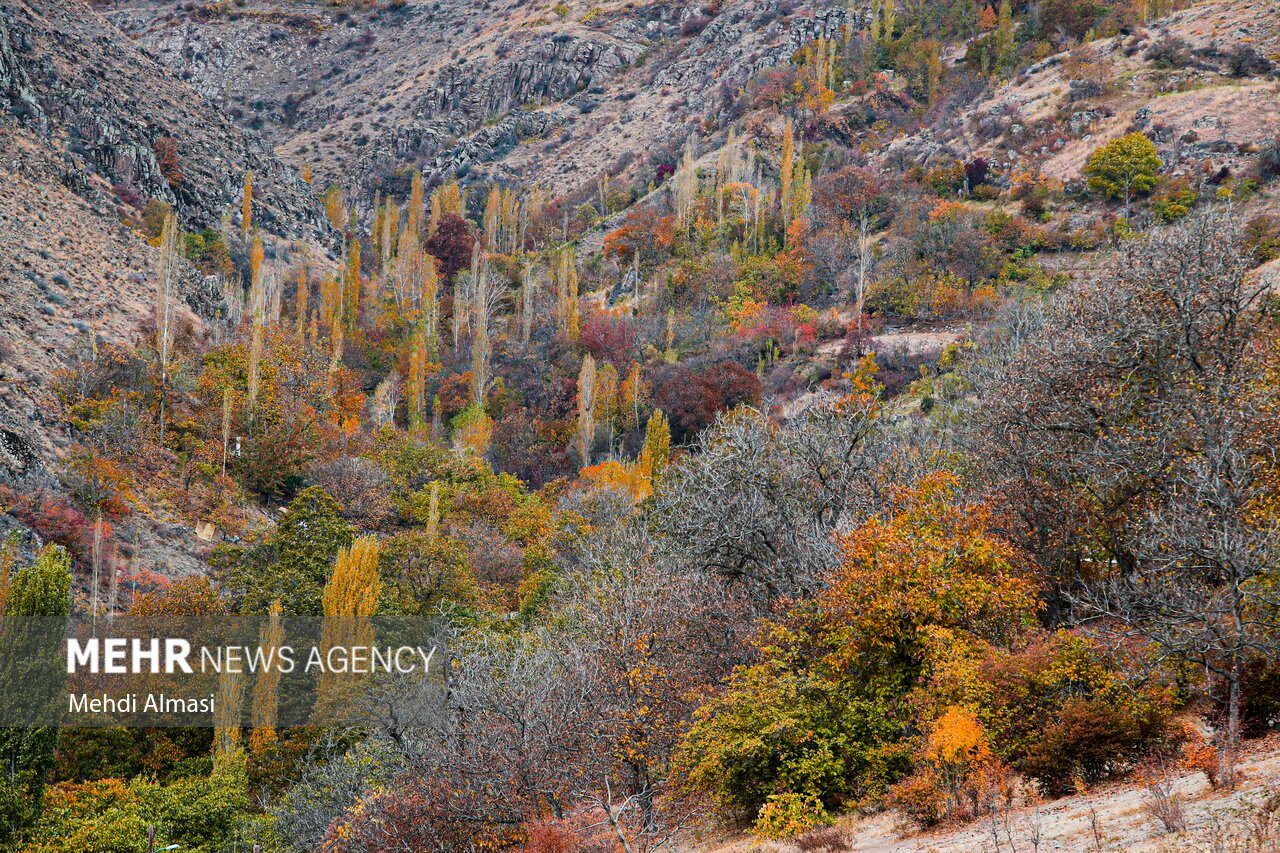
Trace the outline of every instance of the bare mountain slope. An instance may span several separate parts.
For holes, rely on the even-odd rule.
[[[1225,167],[1234,175],[1248,174],[1256,151],[1276,135],[1276,57],[1280,56],[1280,4],[1266,0],[1206,0],[1135,31],[1096,41],[1046,58],[938,124],[892,142],[880,156],[907,162],[947,163],[976,155],[987,157],[999,168],[1023,173],[1034,170],[1065,182],[1079,180],[1088,155],[1105,141],[1133,131],[1144,131],[1157,145],[1168,170],[1176,177],[1209,164],[1215,171]]]
[[[286,238],[328,239],[322,209],[295,170],[275,159],[267,142],[245,134],[80,0],[7,0],[0,8],[0,210],[0,428],[6,429],[6,446],[23,448],[0,454],[0,470],[18,470],[32,463],[29,454],[48,459],[64,441],[53,424],[52,380],[76,347],[93,343],[133,346],[152,308],[154,252],[139,234],[121,224],[121,214],[152,197],[174,204],[187,228],[216,226],[228,206],[237,210],[246,168],[255,173],[255,220],[266,230]],[[181,180],[169,181],[156,158],[156,142],[165,137],[176,138]],[[210,298],[198,277],[189,275],[185,295],[192,306],[209,306]]]
[[[242,8],[227,4],[175,5],[148,0],[118,0],[107,8],[114,21],[241,122],[262,129],[294,163],[311,162],[322,180],[340,180],[367,198],[377,189],[403,193],[408,167],[421,167],[429,175],[449,177],[461,170],[495,178],[547,184],[563,193],[622,161],[643,163],[647,155],[674,152],[691,131],[718,124],[734,109],[740,88],[758,72],[783,61],[818,35],[833,35],[860,14],[843,2],[808,0],[780,13],[774,0],[740,0],[722,4],[715,17],[705,17],[697,4],[674,2],[571,2],[554,12],[551,4],[528,4],[516,0],[410,1],[400,9],[377,12],[339,11],[320,1],[251,0]]]
[[[249,169],[257,176],[258,222],[266,230],[283,235],[319,237],[324,233],[322,212],[296,171],[275,160],[269,144],[236,128],[216,109],[115,29],[81,0],[12,0],[0,8],[0,100],[7,108],[6,121],[27,129],[60,154],[65,165],[59,180],[87,197],[96,191],[88,176],[95,175],[146,198],[157,198],[175,205],[187,225],[215,225],[224,208],[239,198],[241,176]],[[162,172],[155,150],[159,139],[176,139],[181,180],[172,183]]]

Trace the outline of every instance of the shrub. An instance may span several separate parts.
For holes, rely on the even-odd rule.
[[[1067,793],[1077,779],[1091,784],[1129,768],[1135,760],[1170,737],[1171,698],[1163,685],[1129,686],[1119,665],[1087,640],[1062,632],[1041,637],[1015,652],[993,652],[988,655],[978,677],[985,683],[985,717],[994,731],[1002,758],[1016,769],[1037,778],[1050,793]]]
[[[628,318],[600,313],[591,313],[582,319],[580,325],[579,342],[598,361],[606,361],[623,370],[636,356],[637,333],[634,322]]]
[[[1280,137],[1278,137],[1259,153],[1256,166],[1259,179],[1264,182],[1270,182],[1280,176]]]
[[[1227,58],[1227,68],[1234,77],[1254,77],[1263,76],[1270,73],[1275,66],[1270,60],[1258,53],[1256,49],[1247,45],[1239,45],[1233,49]]]
[[[787,839],[806,832],[815,827],[829,824],[832,820],[817,797],[791,793],[770,795],[759,811],[751,831],[757,837],[769,839]]]
[[[825,828],[805,833],[795,838],[793,842],[803,853],[839,853],[847,848],[847,842],[842,833],[832,828]]]
[[[185,179],[182,170],[178,149],[178,141],[169,135],[158,138],[154,147],[156,161],[162,175],[172,187],[178,187]]]
[[[963,164],[964,173],[970,187],[975,188],[986,183],[990,173],[990,163],[985,158],[977,157]]]
[[[710,22],[710,20],[707,16],[700,14],[694,14],[684,20],[681,26],[680,31],[681,36],[687,38],[696,36],[701,33]]]
[[[545,819],[527,824],[526,839],[523,849],[524,853],[576,853],[582,848],[582,840],[578,833],[564,821]]]
[[[1183,40],[1172,37],[1166,36],[1145,51],[1144,58],[1157,68],[1164,69],[1173,69],[1182,68],[1190,62],[1190,53],[1187,45]]]
[[[762,384],[755,374],[733,361],[723,360],[703,365],[676,365],[665,370],[660,376],[654,391],[655,406],[667,414],[681,441],[686,441],[713,422],[718,413],[740,404],[758,402],[762,393]]]
[[[951,706],[934,722],[916,750],[917,769],[915,773],[891,789],[889,803],[927,827],[944,819],[969,819],[981,813],[1008,778],[1008,774],[993,752],[985,729],[972,709],[961,706]]]

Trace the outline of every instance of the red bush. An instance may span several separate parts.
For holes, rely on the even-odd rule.
[[[579,343],[588,350],[597,361],[609,361],[621,372],[636,356],[637,331],[631,319],[604,314],[591,314],[581,319]]]
[[[668,368],[660,376],[654,393],[655,405],[666,413],[676,433],[677,440],[686,441],[714,421],[718,413],[739,404],[759,402],[762,391],[761,383],[755,374],[733,361],[726,360],[703,365],[678,365]]]
[[[544,819],[528,824],[526,841],[523,848],[524,853],[576,853],[581,848],[582,840],[576,831],[564,821]]]
[[[6,506],[8,512],[24,524],[37,532],[43,540],[59,544],[67,548],[76,559],[84,561],[90,558],[92,551],[92,525],[83,513],[64,496],[42,492],[33,494],[19,493],[10,488],[0,486],[0,505]],[[105,531],[110,535],[108,526]]]

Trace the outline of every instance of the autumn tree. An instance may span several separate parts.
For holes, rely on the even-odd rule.
[[[166,407],[169,390],[175,332],[175,303],[179,278],[178,231],[176,216],[171,212],[165,218],[160,238],[156,298],[156,351],[159,373],[159,439],[162,445],[165,439]]]
[[[406,212],[406,234],[416,241],[421,239],[423,230],[422,220],[425,209],[425,198],[422,174],[420,170],[414,170],[411,179],[411,189]]]
[[[589,353],[583,359],[578,378],[577,401],[577,428],[575,437],[577,450],[583,468],[590,464],[595,438],[596,381],[597,375],[595,360]]]
[[[323,617],[320,647],[326,653],[336,647],[372,646],[374,639],[373,617],[378,608],[381,585],[378,569],[379,546],[375,537],[365,535],[355,540],[350,547],[339,551],[330,577],[324,588],[322,604]],[[334,699],[342,680],[326,670],[320,681],[319,689],[321,701]]]
[[[333,229],[343,229],[347,219],[347,209],[344,192],[341,186],[337,184],[331,184],[324,193],[323,201],[327,216]]]
[[[957,481],[946,475],[932,475],[915,487],[896,489],[884,513],[870,518],[841,540],[842,560],[829,578],[830,586],[810,602],[797,605],[786,619],[769,627],[758,641],[762,662],[735,672],[726,691],[703,709],[687,737],[680,761],[688,783],[728,805],[755,814],[775,789],[817,797],[830,807],[846,796],[876,795],[909,767],[908,733],[910,708],[894,708],[895,699],[922,681],[930,656],[930,647],[939,633],[1003,643],[1035,619],[1035,587],[1016,550],[993,534],[990,510],[957,502]]]
[[[1153,143],[1144,134],[1135,132],[1120,137],[1105,144],[1093,152],[1084,168],[1089,189],[1106,197],[1123,198],[1127,216],[1133,195],[1149,193],[1156,185],[1156,172],[1161,168],[1162,162]]]
[[[990,489],[1020,518],[1020,537],[1050,571],[1057,592],[1050,599],[1058,619],[1084,618],[1103,635],[1141,636],[1164,654],[1217,677],[1228,714],[1220,739],[1226,780],[1239,734],[1244,666],[1250,655],[1274,654],[1267,615],[1277,605],[1274,581],[1280,562],[1269,449],[1275,433],[1257,413],[1274,409],[1272,321],[1258,306],[1269,283],[1252,273],[1230,208],[1203,213],[1170,230],[1126,244],[1101,272],[1056,296],[1039,316],[1028,316],[1007,348],[974,372],[983,387],[975,448]]]
[[[885,450],[878,424],[878,402],[869,395],[858,395],[824,406],[812,406],[784,429],[756,410],[744,407],[723,415],[700,437],[701,453],[686,456],[663,471],[651,512],[684,566],[696,572],[724,579],[743,598],[766,609],[776,598],[814,591],[839,560],[830,535],[838,526],[862,520],[874,504],[878,488],[875,474],[883,463]]]
[[[278,665],[280,648],[284,645],[285,637],[282,617],[283,605],[278,599],[267,609],[267,621],[260,631],[260,647],[270,664],[258,673],[254,682],[251,715],[252,728],[249,745],[252,751],[258,751],[276,742],[280,700],[279,691],[282,672]]]
[[[232,667],[225,667],[218,673],[216,698],[214,704],[213,721],[214,731],[213,754],[215,768],[221,769],[239,760],[241,754],[243,697],[246,677],[243,672]]]
[[[642,468],[646,470],[651,480],[656,483],[660,482],[670,460],[670,449],[671,441],[669,424],[663,411],[658,409],[653,412],[646,426],[644,441],[640,455]]]
[[[458,213],[446,212],[441,215],[424,247],[437,264],[441,278],[446,282],[451,282],[459,271],[470,267],[475,239],[466,221]]]
[[[244,179],[241,206],[241,217],[240,226],[242,239],[247,240],[252,230],[253,224],[253,199],[254,195],[252,171],[246,171]]]
[[[167,180],[171,187],[176,188],[185,181],[178,149],[178,142],[173,136],[162,136],[155,142],[154,153],[162,176]]]

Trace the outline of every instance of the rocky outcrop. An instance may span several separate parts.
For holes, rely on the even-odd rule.
[[[321,181],[341,180],[350,196],[369,202],[376,191],[400,190],[410,167],[442,179],[474,171],[489,180],[523,179],[570,190],[624,157],[665,151],[689,134],[693,116],[717,124],[731,117],[739,91],[764,70],[789,62],[794,53],[817,37],[834,37],[865,24],[866,10],[833,0],[735,0],[714,5],[671,1],[572,3],[561,17],[548,5],[486,0],[412,0],[394,12],[339,12],[325,5],[256,0],[242,11],[223,5],[215,15],[202,5],[190,10],[151,0],[118,0],[111,12],[114,21],[239,122],[262,130],[294,163],[312,162]],[[595,132],[613,117],[622,126],[608,145]],[[561,167],[567,157],[575,162],[577,175]],[[527,155],[528,143],[548,156]]]
[[[156,198],[172,204],[188,227],[216,225],[225,210],[238,199],[245,170],[254,171],[258,196],[257,220],[263,229],[289,238],[328,239],[322,210],[296,170],[281,163],[264,140],[235,127],[168,70],[144,54],[81,0],[16,0],[0,6],[0,103],[7,107],[8,118],[66,156],[62,182],[86,197],[100,190],[90,176],[96,176],[129,197]],[[177,170],[162,168],[155,149],[164,138],[176,140]]]

